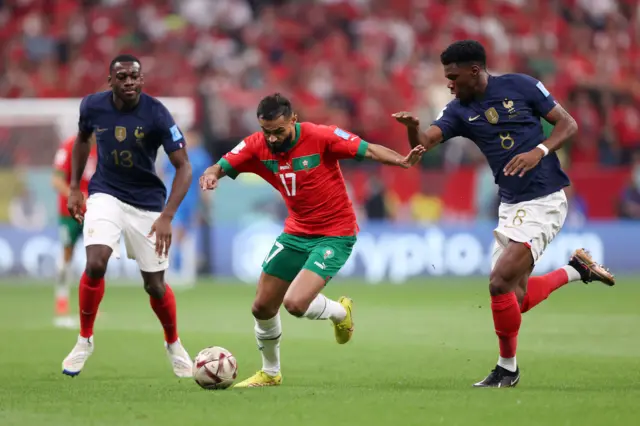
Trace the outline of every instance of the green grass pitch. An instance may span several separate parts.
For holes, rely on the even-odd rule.
[[[76,332],[51,327],[52,289],[18,282],[0,284],[0,426],[181,425],[351,425],[538,425],[631,425],[640,417],[640,284],[636,278],[620,279],[617,286],[569,284],[523,317],[518,356],[523,378],[516,389],[473,389],[470,384],[483,378],[496,363],[497,347],[489,306],[486,280],[439,279],[400,285],[365,285],[353,282],[334,282],[325,290],[328,296],[350,295],[354,298],[356,329],[353,341],[341,347],[335,343],[330,323],[295,319],[283,312],[282,356],[284,384],[278,388],[214,391],[201,390],[192,380],[174,378],[163,350],[161,330],[142,288],[108,287],[96,326],[96,350],[77,379],[61,375],[60,363],[75,342]],[[255,345],[250,307],[255,288],[233,283],[205,282],[191,290],[177,291],[181,338],[192,356],[205,346],[220,345],[237,355],[240,380],[260,368],[260,357]]]

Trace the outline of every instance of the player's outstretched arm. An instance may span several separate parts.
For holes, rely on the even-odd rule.
[[[373,144],[369,143],[365,154],[365,158],[373,160],[386,165],[398,166],[405,168],[410,168],[419,162],[426,149],[421,145],[416,146],[410,151],[408,155],[404,156],[391,149],[388,148],[381,145]]]
[[[223,169],[220,164],[215,164],[205,170],[203,174],[199,180],[200,186],[202,190],[214,190],[217,186],[218,180],[226,175]]]
[[[424,147],[426,152],[441,143],[443,139],[443,134],[441,129],[438,126],[430,125],[425,132],[421,132],[419,119],[415,117],[409,112],[400,112],[392,114],[392,115],[396,120],[407,128],[407,135],[411,147],[414,148],[420,145]]]

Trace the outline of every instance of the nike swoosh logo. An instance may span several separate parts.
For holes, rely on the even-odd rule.
[[[109,129],[105,128],[96,128],[96,133],[101,133]]]
[[[471,122],[476,120],[481,116],[479,115],[478,115],[474,117],[470,117],[467,119]]]

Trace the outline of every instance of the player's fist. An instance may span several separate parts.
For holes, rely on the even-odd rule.
[[[415,117],[409,112],[398,112],[391,115],[399,122],[409,128],[416,128],[420,125],[419,119]]]
[[[72,188],[70,192],[68,199],[67,207],[70,214],[74,219],[80,223],[82,223],[84,218],[85,206],[85,197],[83,193],[77,188]]]
[[[199,182],[200,186],[203,191],[206,190],[214,190],[217,186],[218,182],[218,178],[215,173],[206,172],[200,177]]]

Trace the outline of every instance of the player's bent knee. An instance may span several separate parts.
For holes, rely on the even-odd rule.
[[[87,259],[85,271],[88,276],[92,278],[102,278],[106,273],[107,266],[108,260],[101,257],[95,256],[96,257],[91,257]]]
[[[142,272],[144,287],[145,292],[150,296],[155,299],[163,299],[166,289],[165,281],[163,272],[157,273]]]
[[[147,294],[151,297],[155,299],[163,299],[166,289],[165,283],[144,283],[144,289]]]
[[[276,316],[278,312],[279,306],[270,306],[272,305],[267,303],[263,303],[257,299],[252,305],[252,314],[256,319],[263,320],[267,320],[272,318]]]
[[[489,291],[491,296],[495,296],[508,293],[515,289],[505,273],[501,270],[497,268],[494,268],[490,275]]]
[[[289,297],[285,296],[283,304],[286,310],[292,315],[296,317],[302,317],[308,309],[309,305],[307,301],[293,297]]]

